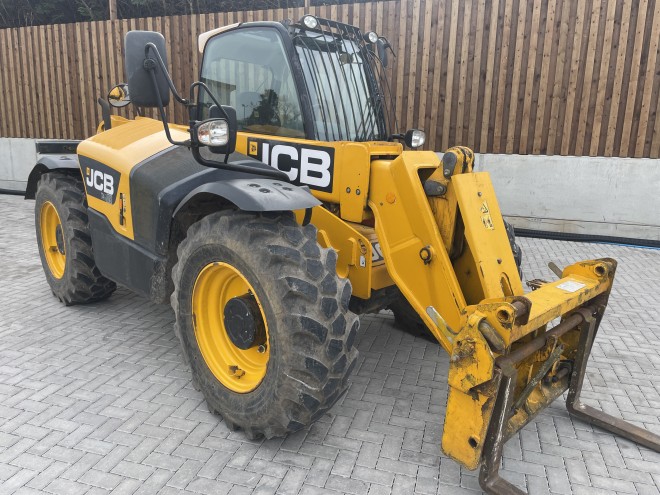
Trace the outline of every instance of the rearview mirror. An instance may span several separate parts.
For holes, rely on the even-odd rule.
[[[129,31],[125,37],[125,65],[132,102],[140,107],[165,107],[169,104],[170,96],[170,90],[168,82],[168,76],[161,68],[156,58],[161,58],[165,67],[167,63],[167,57],[165,39],[160,33],[149,31]],[[153,82],[155,76],[156,84],[155,88]]]
[[[131,101],[130,99],[128,85],[124,83],[120,83],[113,88],[108,94],[107,99],[110,105],[116,108],[120,108],[128,105]]]

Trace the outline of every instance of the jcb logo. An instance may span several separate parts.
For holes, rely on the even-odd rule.
[[[296,143],[249,138],[247,147],[249,155],[260,160],[264,163],[287,174],[292,183],[308,186],[312,189],[328,192],[332,191],[334,159],[334,148],[309,145],[300,145]]]
[[[111,204],[115,203],[120,176],[119,172],[101,163],[83,156],[79,156],[80,164],[84,171],[85,179],[86,191],[88,195],[102,200]]]
[[[88,187],[92,187],[105,194],[113,195],[114,191],[114,178],[110,175],[102,172],[98,170],[90,169],[88,166],[86,169],[86,182]]]

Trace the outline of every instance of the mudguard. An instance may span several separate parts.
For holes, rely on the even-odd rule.
[[[35,199],[37,185],[42,174],[50,171],[61,170],[74,171],[80,174],[78,158],[76,154],[63,154],[59,155],[44,155],[39,158],[38,162],[33,168],[29,175],[24,199]]]
[[[227,200],[234,204],[240,209],[246,211],[286,211],[310,208],[320,205],[320,201],[313,196],[307,187],[303,187],[272,179],[257,177],[241,179],[232,179],[221,182],[206,183],[192,190],[181,202],[174,212],[174,217],[190,201],[201,195],[210,195]]]

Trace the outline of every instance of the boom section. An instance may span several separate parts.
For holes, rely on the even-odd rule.
[[[517,493],[521,492],[498,476],[503,443],[570,387],[568,406],[570,412],[655,449],[660,449],[660,437],[582,405],[578,399],[589,353],[608,300],[616,268],[614,259],[602,259],[579,262],[565,268],[557,281],[532,280],[533,291],[525,294],[490,177],[486,172],[473,172],[473,154],[468,148],[452,148],[440,159],[433,152],[404,152],[394,160],[374,160],[371,165],[368,204],[374,215],[376,232],[389,274],[432,333],[450,355],[448,399],[442,444],[445,453],[471,470],[482,464],[481,485],[489,493]],[[548,328],[555,319],[561,322],[553,328]]]

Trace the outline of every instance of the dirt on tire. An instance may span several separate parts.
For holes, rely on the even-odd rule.
[[[174,290],[171,300],[176,317],[175,330],[181,341],[184,355],[191,367],[195,384],[203,393],[211,411],[221,415],[230,429],[241,428],[249,438],[282,436],[305,427],[323,415],[346,390],[348,377],[356,364],[357,350],[354,345],[359,323],[358,317],[348,309],[351,292],[350,282],[336,274],[337,255],[334,250],[321,248],[317,242],[317,229],[311,225],[303,227],[297,224],[292,213],[252,213],[233,210],[224,210],[207,216],[190,227],[185,238],[178,247],[178,261],[173,270]],[[249,281],[262,305],[268,326],[270,355],[265,376],[255,389],[246,393],[238,393],[224,386],[214,375],[205,362],[196,340],[192,311],[192,292],[197,277],[203,267],[214,261],[227,263],[235,268]]]

